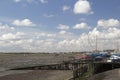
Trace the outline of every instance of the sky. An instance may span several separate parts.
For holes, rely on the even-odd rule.
[[[99,50],[112,49],[116,49],[120,47],[119,43],[120,39],[120,35],[119,37],[120,31],[120,0],[1,0],[0,5],[0,52],[73,52],[88,51],[95,50],[96,48],[96,44],[97,42],[97,47]]]

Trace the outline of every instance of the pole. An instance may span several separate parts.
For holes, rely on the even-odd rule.
[[[98,48],[97,39],[97,34],[96,36],[96,53],[98,50],[97,46]]]

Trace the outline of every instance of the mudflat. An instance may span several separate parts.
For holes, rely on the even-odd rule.
[[[54,70],[31,70],[33,71],[26,70],[22,71],[24,70],[17,70],[19,71],[13,70],[9,70],[11,69],[23,67],[35,66],[52,64],[60,63],[64,61],[70,60],[72,56],[73,57],[76,55],[70,54],[43,54],[45,53],[41,54],[12,54],[8,53],[10,54],[0,54],[0,80],[65,80],[69,78],[71,78],[72,74],[72,72],[70,71]]]

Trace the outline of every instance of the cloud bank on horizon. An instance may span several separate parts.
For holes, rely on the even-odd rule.
[[[120,1],[118,0],[105,0],[107,1],[101,0],[49,0],[13,0],[9,1],[5,0],[0,2],[0,12],[1,10],[0,17],[0,52],[69,52],[88,51],[95,50],[96,44],[96,37],[97,39],[98,48],[99,50],[110,49],[115,49],[120,48],[120,35],[119,37],[120,31],[120,4],[119,6]]]

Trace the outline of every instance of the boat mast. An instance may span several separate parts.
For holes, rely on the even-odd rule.
[[[98,46],[97,41],[98,43],[97,38],[97,34],[95,38],[97,39],[95,39],[96,45],[96,49],[95,49],[97,53],[98,49]]]
[[[118,38],[116,40],[116,45],[117,49],[116,52],[119,52],[119,35],[117,36]]]

